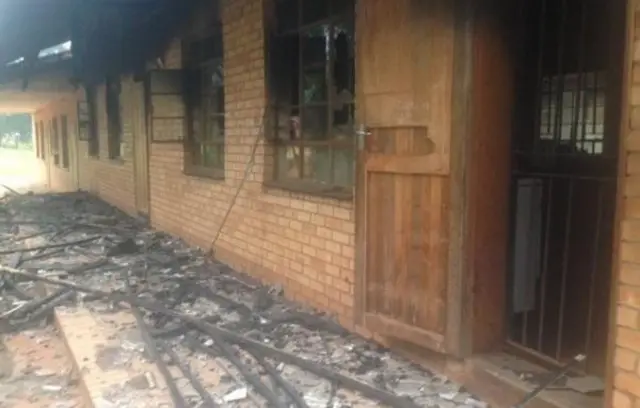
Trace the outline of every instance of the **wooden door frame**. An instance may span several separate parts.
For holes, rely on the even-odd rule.
[[[447,291],[446,308],[447,313],[444,337],[445,351],[448,355],[461,358],[468,355],[472,346],[468,342],[471,327],[469,310],[473,303],[469,301],[472,286],[467,274],[466,242],[467,208],[467,189],[466,185],[467,173],[466,159],[471,129],[470,110],[472,82],[473,37],[474,31],[473,26],[474,0],[455,0],[454,72],[452,96],[452,128],[451,132],[450,173],[451,184],[450,193],[450,241],[448,255]],[[362,151],[356,151],[356,174],[354,203],[355,211],[355,243],[354,326],[368,331],[365,325],[366,273],[366,195],[365,168]],[[356,1],[356,56],[361,54],[358,49],[362,46],[362,42],[357,40],[360,35],[358,15],[362,13],[361,9],[363,1]],[[367,63],[356,57],[356,72],[360,72],[361,64]],[[359,93],[357,89],[356,94],[356,117],[358,117],[357,100]],[[363,123],[361,116],[358,123]]]
[[[134,136],[133,147],[134,197],[136,210],[139,214],[151,219],[151,202],[150,179],[150,151],[151,147],[149,134],[147,101],[146,90],[146,85],[144,81],[139,81],[131,80],[129,83],[129,97],[131,101],[135,106],[133,110]],[[146,176],[144,180],[146,184],[146,213],[141,211],[138,206],[139,180],[137,173],[138,163],[135,161],[140,160],[138,149],[138,143],[142,143],[137,138],[144,137],[145,152],[143,165],[146,167]]]
[[[502,332],[487,340],[478,339],[480,326],[472,312],[478,305],[476,290],[478,272],[473,264],[475,257],[481,255],[474,252],[473,244],[478,226],[476,222],[479,216],[474,209],[483,193],[474,188],[472,177],[483,173],[476,160],[480,153],[472,140],[483,136],[476,121],[479,116],[476,111],[484,106],[480,98],[480,82],[475,88],[473,76],[477,73],[480,54],[484,53],[481,35],[483,21],[478,16],[478,6],[475,2],[471,12],[473,22],[470,31],[470,50],[467,55],[467,69],[472,72],[467,89],[460,84],[465,75],[456,70],[454,88],[455,95],[454,102],[454,129],[452,140],[452,191],[451,232],[448,312],[456,312],[456,318],[451,321],[447,331],[448,339],[454,343],[450,349],[460,351],[456,357],[467,357],[473,354],[499,348],[500,342],[506,340],[506,327],[508,315],[508,304],[505,300],[500,308],[497,303],[493,306],[503,314],[503,326],[494,329]],[[607,346],[606,401],[611,401],[613,356],[615,345],[617,281],[619,258],[620,225],[623,209],[623,180],[626,173],[624,141],[629,119],[628,84],[632,63],[633,31],[628,28],[633,26],[635,7],[630,0],[620,0],[620,4],[610,5],[616,8],[611,18],[622,18],[621,13],[625,13],[626,32],[612,32],[610,40],[613,44],[621,44],[620,37],[624,37],[625,56],[619,55],[624,51],[612,50],[609,59],[610,70],[618,69],[614,64],[625,64],[621,83],[613,83],[609,92],[613,91],[613,99],[622,103],[619,109],[621,126],[617,131],[619,140],[618,179],[611,285],[609,342]],[[493,284],[506,290],[507,284],[508,263],[505,270]],[[468,102],[467,108],[455,104],[455,97]],[[510,187],[509,178],[503,178],[503,187],[507,192]],[[450,298],[460,296],[465,300],[459,305]],[[508,256],[508,237],[502,243]],[[498,5],[500,0],[489,0]],[[610,110],[615,110],[619,107],[614,105]],[[459,54],[456,46],[456,61]]]
[[[473,303],[471,302],[473,283],[469,271],[469,260],[468,255],[469,241],[467,231],[469,223],[468,160],[472,133],[473,67],[476,0],[455,0],[456,19],[456,34],[454,46],[454,73],[452,107],[450,215],[450,232],[447,292],[447,322],[445,338],[448,354],[458,358],[468,357],[472,349],[471,324]]]
[[[460,42],[465,49],[460,51],[460,72],[456,72],[459,84],[454,89],[461,106],[454,110],[454,123],[458,131],[453,133],[452,158],[452,210],[451,214],[452,238],[450,245],[450,268],[449,309],[457,305],[452,298],[459,297],[461,301],[456,315],[451,324],[449,340],[457,358],[465,358],[478,353],[496,350],[502,347],[506,331],[506,295],[508,247],[509,199],[511,160],[512,112],[507,108],[512,105],[514,74],[510,50],[504,33],[508,0],[459,0],[468,25]],[[483,309],[482,313],[474,312]]]
[[[355,178],[354,199],[355,223],[355,259],[354,294],[354,325],[359,328],[364,326],[364,322],[366,291],[365,281],[366,267],[366,203],[358,197],[365,197],[365,184],[364,180],[365,166],[362,155],[362,151],[357,140]],[[360,72],[360,67],[363,62],[357,56],[361,54],[360,49],[362,45],[358,39],[361,31],[358,17],[362,11],[363,0],[356,0],[355,5],[356,9],[354,13],[355,17],[355,66],[354,70],[356,73]],[[361,113],[357,108],[357,102],[360,90],[356,87],[356,111],[355,115],[358,122],[362,123]]]
[[[472,56],[476,53],[482,52],[480,43],[473,33],[475,29],[471,27],[467,45],[470,49],[465,60],[474,62],[467,65],[466,70],[455,71],[454,94],[454,129],[452,139],[452,191],[451,232],[448,313],[455,313],[458,318],[448,321],[447,334],[452,349],[460,352],[451,354],[458,357],[466,357],[477,352],[474,338],[477,334],[473,316],[475,275],[472,263],[474,255],[472,245],[475,227],[473,209],[476,199],[468,176],[477,173],[473,158],[478,153],[470,142],[472,137],[478,137],[474,126],[473,113],[478,107],[474,102],[473,75],[466,86],[461,86],[468,70],[473,74],[477,68]],[[608,92],[613,92],[611,99],[621,104],[609,108],[610,111],[619,111],[619,119],[608,119],[610,123],[619,121],[620,126],[617,130],[619,146],[618,167],[618,181],[612,259],[610,310],[605,379],[605,404],[611,403],[613,392],[613,364],[615,348],[616,318],[616,307],[618,294],[619,256],[624,200],[624,180],[626,173],[626,150],[623,142],[629,131],[629,108],[628,97],[630,84],[634,38],[633,29],[636,7],[631,0],[621,0],[610,6],[615,7],[612,14],[613,26],[619,28],[610,33],[610,42],[625,49],[621,50],[613,48],[609,57],[609,70],[621,72],[621,81],[613,81]],[[459,55],[464,55],[458,45],[464,41],[456,38],[456,60],[465,61]],[[456,296],[461,296],[464,300],[461,304],[451,300]],[[505,325],[507,320],[507,302],[503,308]],[[466,101],[467,105],[455,102],[456,98]],[[476,17],[471,26],[479,24]],[[503,188],[510,188],[508,180]],[[615,24],[624,19],[625,24]],[[506,340],[506,331],[501,337]],[[506,289],[506,280],[502,286]]]
[[[79,105],[78,103],[79,99],[77,93],[74,93],[70,103],[73,103],[72,110],[73,113],[72,118],[75,122],[73,126],[74,131],[73,133],[73,137],[71,138],[73,147],[73,160],[69,161],[73,163],[73,167],[74,187],[75,191],[79,191],[81,187],[80,184],[80,140],[79,117]]]
[[[44,162],[45,173],[46,187],[47,191],[52,189],[51,176],[51,172],[50,165],[53,161],[51,150],[51,139],[50,128],[47,124],[47,120],[43,118],[41,120],[43,124],[42,128],[43,140],[43,148],[46,155]]]

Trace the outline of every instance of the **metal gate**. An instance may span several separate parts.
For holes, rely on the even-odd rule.
[[[610,114],[605,112],[610,76],[608,46],[609,29],[608,4],[605,0],[520,0],[517,41],[519,56],[512,156],[511,232],[509,346],[549,364],[558,364],[581,352],[587,354],[586,371],[602,374],[604,369],[611,269],[617,142],[610,125]]]

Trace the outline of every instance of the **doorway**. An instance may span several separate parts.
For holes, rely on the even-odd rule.
[[[580,353],[588,356],[581,371],[603,377],[605,368],[610,297],[618,151],[618,68],[611,45],[615,6],[605,0],[519,0],[517,24],[517,56],[511,156],[509,279],[507,287],[508,319],[507,345],[510,350],[529,356],[546,365],[560,365]]]

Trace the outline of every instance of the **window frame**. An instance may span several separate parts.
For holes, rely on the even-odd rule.
[[[297,105],[293,97],[288,100],[279,100],[271,88],[277,80],[270,61],[266,64],[269,100],[268,105],[272,122],[269,130],[271,146],[273,150],[273,166],[271,178],[264,184],[268,187],[273,187],[296,192],[347,200],[352,199],[355,186],[357,153],[355,131],[356,88],[355,61],[355,38],[349,45],[353,53],[353,67],[347,84],[353,88],[350,100],[344,103],[343,109],[347,109],[349,119],[345,125],[341,125],[347,132],[348,137],[341,139],[336,137],[336,128],[333,122],[335,111],[336,96],[332,93],[335,82],[334,74],[336,46],[334,41],[330,42],[329,58],[323,61],[325,76],[325,93],[324,100],[319,102],[304,102],[304,82],[305,66],[303,62],[303,49],[304,33],[324,25],[329,25],[332,39],[335,32],[334,27],[338,24],[346,22],[355,30],[355,1],[353,8],[345,7],[334,13],[332,9],[334,1],[324,0],[328,11],[326,17],[305,23],[303,16],[303,0],[297,0],[297,19],[295,27],[280,31],[272,24],[265,49],[269,59],[281,38],[294,35],[298,40],[297,55],[298,59],[297,74]],[[328,149],[330,182],[324,182],[316,177],[305,177],[305,149],[319,149]],[[325,140],[312,140],[305,136],[302,130],[303,113],[305,109],[324,107],[327,116]],[[280,137],[281,124],[279,123],[280,110],[283,106],[290,109],[289,120],[294,118],[293,112],[297,111],[298,126],[300,127],[298,139],[284,139]],[[282,177],[280,166],[281,155],[298,150],[297,165],[298,178]],[[336,182],[336,152],[341,152],[351,156],[348,165],[352,167],[349,181],[345,183]],[[273,8],[273,16],[278,19],[278,10]],[[290,130],[290,125],[284,125]],[[277,6],[277,0],[273,4]]]
[[[69,138],[68,117],[65,113],[60,116],[60,132],[61,154],[61,158],[62,168],[66,170],[70,170],[70,161]]]
[[[224,62],[224,41],[221,24],[216,24],[214,27],[200,33],[184,37],[182,43],[183,77],[184,75],[185,126],[186,134],[183,140],[184,150],[184,173],[191,176],[211,178],[221,180],[225,178],[226,140],[226,116]],[[190,56],[191,47],[198,43],[207,45],[209,41],[215,41],[216,37],[219,42],[219,55],[215,57],[192,60]],[[199,76],[197,81],[199,85],[202,77],[212,74],[219,65],[222,69],[221,76],[222,76],[221,85],[212,89],[211,93],[203,93],[200,86],[196,87],[191,85],[195,75]],[[200,152],[200,158],[195,157],[197,149],[201,151],[206,146],[214,146],[221,157],[220,164],[213,166],[208,166],[196,163],[202,160],[204,155]],[[209,103],[217,96],[215,92],[222,92],[222,105],[215,110],[215,105]],[[212,124],[222,118],[222,127],[218,127],[218,132],[212,132]],[[198,127],[193,126],[198,114]],[[197,141],[197,134],[206,136]]]
[[[99,158],[100,154],[100,144],[98,128],[98,117],[97,94],[96,86],[90,85],[85,87],[85,95],[87,103],[88,123],[88,145],[87,145],[89,157],[95,158]]]
[[[85,92],[85,98],[78,100],[76,106],[77,117],[77,121],[78,141],[89,141],[90,137],[90,118],[88,110],[88,99]]]
[[[39,127],[38,122],[35,122],[35,127],[34,125],[35,131],[35,146],[36,158],[41,159],[41,151],[42,147],[41,146],[40,131]]]
[[[57,117],[53,117],[50,121],[50,126],[52,138],[51,143],[51,150],[53,158],[53,163],[55,167],[60,167],[60,139],[58,131],[58,124]]]
[[[122,82],[119,76],[106,78],[105,83],[105,107],[107,123],[108,149],[108,159],[117,161],[122,159],[123,121],[121,97],[122,91]]]

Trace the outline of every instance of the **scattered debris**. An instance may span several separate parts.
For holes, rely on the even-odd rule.
[[[3,336],[3,345],[0,354],[0,398],[2,407],[45,407],[76,408],[82,407],[82,394],[73,377],[71,360],[67,359],[64,352],[65,346],[55,329],[48,327],[41,329],[31,330]]]
[[[233,402],[246,399],[248,396],[248,391],[246,387],[243,387],[236,389],[223,397],[223,401],[226,402]]]
[[[14,189],[5,184],[0,184],[1,187],[5,189],[12,194],[16,196],[20,196],[21,194]]]
[[[567,388],[583,394],[591,394],[603,392],[605,391],[605,385],[602,379],[597,377],[591,376],[582,376],[580,377],[572,378],[568,378],[566,384]]]
[[[264,286],[216,261],[198,249],[190,248],[180,240],[156,231],[85,193],[10,196],[0,203],[0,241],[4,243],[0,255],[0,323],[6,322],[11,330],[20,329],[28,323],[38,323],[56,307],[65,309],[84,308],[107,319],[119,310],[129,310],[135,317],[135,325],[121,328],[122,337],[95,356],[104,369],[133,364],[137,361],[150,360],[157,366],[158,384],[153,373],[145,372],[133,376],[114,393],[129,389],[140,393],[161,390],[169,391],[174,406],[233,407],[268,406],[285,408],[336,407],[483,407],[482,403],[456,385],[347,332],[329,317],[284,300],[281,287]],[[115,396],[104,397],[101,405],[123,407]],[[129,406],[143,406],[132,397]],[[45,295],[36,290],[40,285],[47,288]],[[215,371],[215,382],[207,380]]]
[[[156,341],[149,333],[146,323],[142,314],[136,305],[132,304],[132,311],[136,319],[138,327],[146,344],[146,350],[153,361],[155,362],[169,389],[173,403],[175,408],[187,408],[188,404],[181,393],[172,377],[170,372],[158,349]]]
[[[533,390],[526,395],[520,403],[514,406],[514,408],[523,408],[536,398],[539,394],[559,380],[564,378],[567,373],[578,364],[583,362],[586,360],[586,356],[582,354],[578,354],[556,372],[551,375],[547,380],[543,382]]]
[[[44,391],[51,392],[60,392],[63,388],[62,386],[58,385],[45,385],[41,387]]]
[[[167,343],[159,342],[160,346],[169,357],[173,365],[178,366],[183,375],[189,380],[194,388],[202,399],[204,406],[211,407],[215,407],[216,405],[211,396],[207,391],[199,379],[195,376],[187,363],[183,363],[177,353]]]
[[[133,377],[126,382],[127,385],[135,389],[139,390],[155,388],[155,381],[151,373],[145,372],[147,373],[137,375]]]

